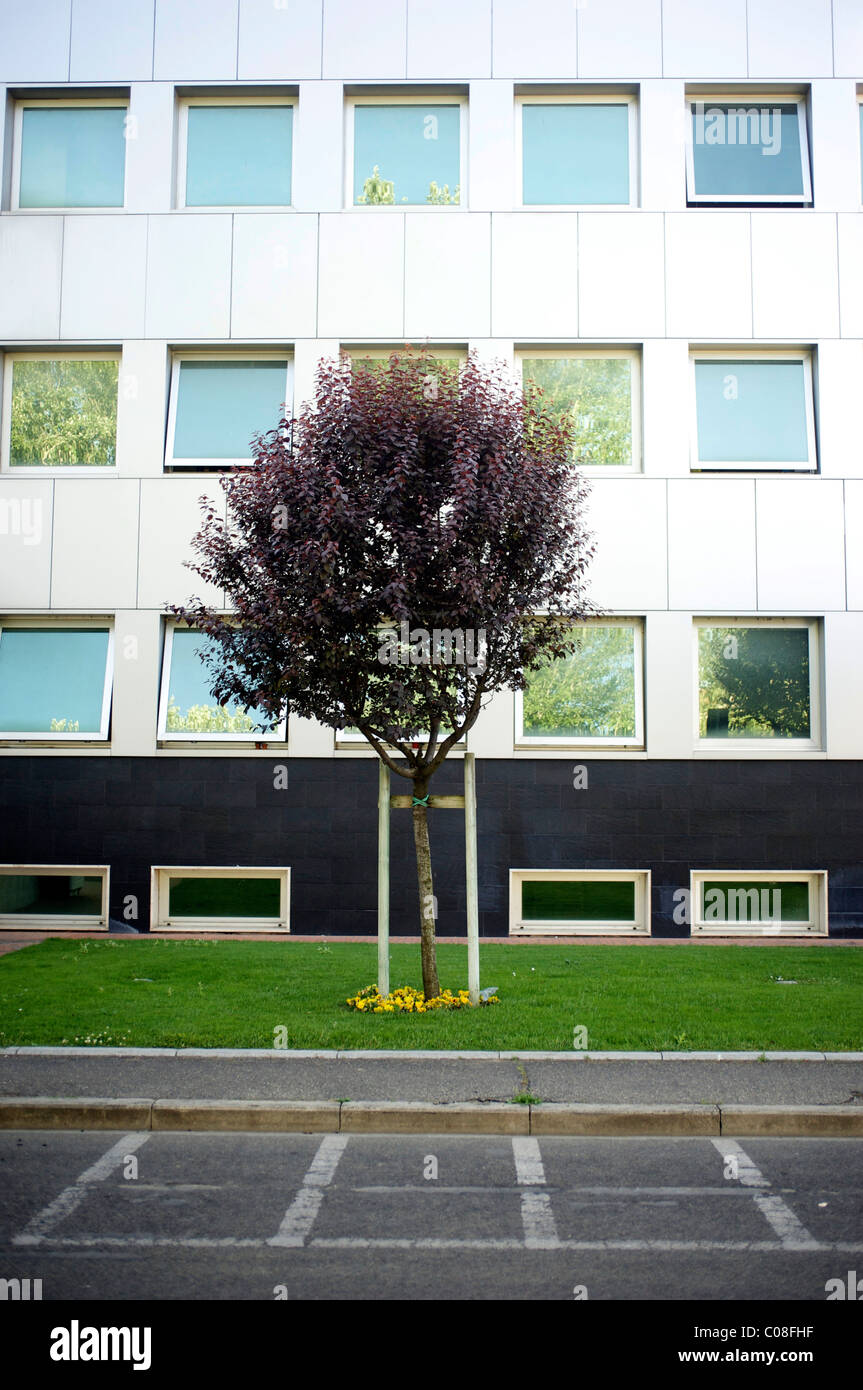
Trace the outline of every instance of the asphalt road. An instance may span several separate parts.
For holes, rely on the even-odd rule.
[[[863,1268],[863,1140],[560,1138],[276,1134],[9,1132],[0,1132],[0,1278],[42,1279],[42,1300],[431,1300],[826,1300],[825,1282]]]

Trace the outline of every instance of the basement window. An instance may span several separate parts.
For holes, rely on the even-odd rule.
[[[691,899],[693,906],[692,933],[788,935],[827,934],[827,872],[738,871],[693,871],[691,875]]]
[[[25,929],[49,926],[54,929],[107,928],[109,911],[109,866],[56,866],[0,865],[0,928]]]
[[[151,929],[183,931],[289,931],[290,868],[233,866],[229,868],[156,866],[151,869]]]
[[[628,935],[635,933],[650,934],[650,870],[510,870],[510,934],[545,934],[595,933]]]

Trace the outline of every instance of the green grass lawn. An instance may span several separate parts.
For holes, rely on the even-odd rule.
[[[53,939],[0,958],[0,1044],[272,1047],[276,1028],[285,1028],[290,1048],[381,1048],[572,1049],[574,1027],[585,1026],[590,1050],[725,1049],[857,1050],[863,1047],[863,951],[826,947],[640,946],[492,944],[481,949],[482,986],[498,985],[501,1003],[474,1010],[418,1016],[358,1015],[346,1007],[345,998],[376,979],[376,943],[337,944],[147,940]],[[421,983],[419,946],[392,946],[391,986]],[[466,987],[466,947],[448,945],[437,948],[442,987]]]

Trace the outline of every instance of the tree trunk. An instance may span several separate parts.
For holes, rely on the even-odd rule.
[[[412,810],[420,905],[421,929],[421,956],[424,994],[428,1000],[441,994],[436,963],[434,901],[432,871],[426,806],[414,804]],[[417,780],[414,784],[414,797],[420,799],[425,798],[428,792],[428,784]]]

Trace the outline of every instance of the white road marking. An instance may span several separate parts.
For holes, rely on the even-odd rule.
[[[77,1208],[87,1194],[88,1188],[96,1182],[104,1180],[125,1161],[126,1156],[135,1152],[150,1138],[150,1131],[127,1134],[119,1140],[94,1164],[80,1175],[73,1184],[62,1191],[55,1200],[32,1218],[23,1231],[12,1239],[12,1245],[34,1245],[43,1242],[50,1230]]]
[[[555,1247],[564,1250],[593,1251],[613,1250],[660,1253],[697,1252],[745,1252],[784,1254],[823,1252],[857,1255],[863,1254],[863,1242],[815,1242],[812,1247],[790,1246],[778,1241],[725,1241],[695,1240],[691,1241],[622,1239],[592,1240],[561,1239]],[[85,1248],[167,1247],[197,1249],[222,1248],[265,1248],[274,1244],[271,1238],[228,1238],[82,1235],[78,1237],[46,1237],[43,1243],[48,1249]],[[516,1239],[370,1238],[310,1238],[305,1249],[371,1248],[455,1250],[525,1250],[524,1242]]]
[[[294,1247],[303,1246],[306,1242],[323,1200],[324,1190],[331,1182],[348,1140],[348,1136],[330,1134],[324,1137],[304,1178],[302,1186],[284,1216],[277,1234],[266,1242],[270,1245]]]
[[[783,1248],[804,1250],[819,1248],[819,1244],[803,1225],[781,1196],[763,1191],[753,1194],[754,1203],[780,1239]],[[769,1189],[771,1185],[739,1144],[732,1139],[719,1138],[711,1141],[725,1160],[733,1157],[737,1166],[737,1179],[743,1187]]]
[[[550,1194],[537,1190],[546,1180],[538,1140],[531,1137],[513,1137],[512,1144],[518,1184],[528,1189],[521,1192],[521,1212],[524,1231],[524,1246],[529,1249],[555,1249],[561,1246],[551,1206]]]

